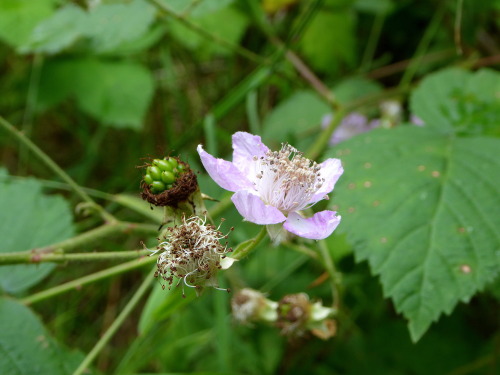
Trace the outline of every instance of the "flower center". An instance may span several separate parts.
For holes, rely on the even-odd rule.
[[[257,175],[256,173],[255,187],[264,202],[277,208],[286,213],[297,211],[307,208],[312,197],[323,184],[324,180],[321,176],[320,171],[321,167],[316,163],[304,157],[303,154],[293,147],[284,143],[280,151],[268,151],[265,155],[260,158],[255,157]]]

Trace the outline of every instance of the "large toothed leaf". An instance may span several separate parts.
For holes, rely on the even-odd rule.
[[[50,336],[36,316],[25,306],[7,298],[0,298],[0,353],[0,373],[8,375],[28,375],[39,374],[62,375],[71,374],[76,368],[83,358],[81,354],[69,351],[63,347]]]
[[[443,313],[449,314],[459,301],[467,301],[500,272],[500,160],[497,156],[500,145],[500,139],[484,137],[462,138],[437,132],[432,129],[407,126],[391,130],[376,130],[342,143],[326,156],[342,158],[345,172],[337,185],[334,200],[344,218],[338,230],[346,232],[355,249],[358,260],[368,260],[374,274],[379,275],[386,296],[391,297],[396,307],[409,321],[409,328],[413,340],[418,340],[433,322]]]
[[[447,69],[427,76],[412,94],[411,99],[411,108],[414,114],[421,118],[428,127],[444,133],[471,134],[487,134],[500,135],[500,73],[485,69],[473,73],[460,69]]]
[[[6,182],[6,173],[0,169],[0,237],[2,241],[0,252],[10,252],[23,251],[38,248],[58,242],[68,238],[73,234],[71,209],[63,197],[46,195],[41,192],[42,185],[34,179]],[[53,269],[54,264],[43,264],[19,265],[0,266],[0,288],[9,293],[18,293],[38,283]]]

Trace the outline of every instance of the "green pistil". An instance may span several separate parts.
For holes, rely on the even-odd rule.
[[[154,159],[151,165],[147,167],[144,177],[144,181],[148,184],[153,194],[158,194],[172,188],[173,185],[180,175],[185,172],[186,167],[173,157],[169,157],[162,159]]]

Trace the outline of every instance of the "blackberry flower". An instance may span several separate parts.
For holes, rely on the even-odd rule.
[[[268,230],[273,240],[277,237],[275,224],[283,223],[282,228],[298,236],[311,239],[323,239],[329,236],[341,221],[334,211],[327,210],[319,212],[308,218],[304,217],[301,211],[309,208],[319,201],[328,198],[327,194],[332,191],[335,184],[343,172],[340,160],[331,158],[319,164],[304,157],[303,154],[288,144],[284,144],[280,151],[271,151],[262,142],[260,137],[243,132],[238,132],[233,135],[233,161],[231,162],[216,158],[209,154],[199,144],[198,151],[202,162],[209,175],[224,189],[235,192],[232,200],[240,214],[248,221],[262,225],[268,225]]]

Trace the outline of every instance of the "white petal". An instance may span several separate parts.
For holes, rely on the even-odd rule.
[[[261,225],[282,223],[286,218],[283,213],[274,206],[266,205],[255,192],[247,190],[239,190],[232,196],[232,200],[240,214],[244,217],[245,220]]]
[[[339,159],[332,158],[327,160],[320,164],[321,170],[320,169],[321,178],[324,179],[323,183],[321,187],[312,197],[308,203],[315,203],[325,198],[323,197],[333,190],[335,184],[343,173],[343,168]]]
[[[199,154],[203,165],[212,179],[223,188],[233,192],[254,186],[241,171],[231,162],[216,158],[204,151],[201,145],[196,148]]]
[[[317,213],[309,218],[305,218],[296,212],[290,213],[283,226],[286,230],[299,236],[305,238],[318,240],[326,238],[331,235],[340,222],[341,216],[336,216],[336,212],[326,210]]]
[[[269,151],[268,147],[263,144],[260,136],[253,135],[245,132],[237,132],[232,136],[233,156],[233,162],[251,181],[256,173],[256,162],[253,157],[261,158],[260,157],[265,155],[267,151]]]

